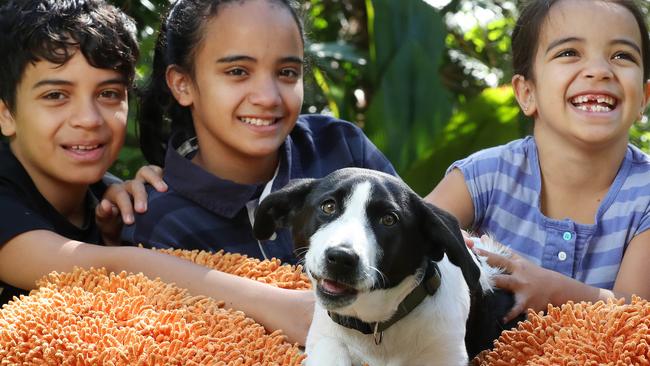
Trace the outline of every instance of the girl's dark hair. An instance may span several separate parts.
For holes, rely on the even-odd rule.
[[[533,66],[538,46],[541,29],[547,19],[549,11],[553,5],[563,0],[529,0],[524,6],[514,28],[512,36],[512,48],[514,73],[524,76],[527,79],[533,79]],[[642,63],[643,61],[644,80],[650,79],[650,40],[644,14],[634,0],[598,0],[622,6],[632,13],[639,27],[641,33]]]
[[[102,0],[10,0],[0,7],[0,99],[5,102],[10,111],[15,111],[16,101],[16,89],[28,64],[44,60],[63,66],[79,49],[90,65],[97,68],[117,70],[131,86],[135,72],[135,65],[139,52],[136,36],[136,28],[133,20],[118,9]]]
[[[154,54],[152,73],[147,84],[140,94],[140,106],[138,110],[138,123],[140,144],[143,155],[150,163],[163,166],[167,143],[172,133],[179,133],[183,135],[182,140],[195,136],[191,114],[189,108],[181,106],[174,98],[166,82],[166,71],[169,65],[175,65],[192,77],[195,76],[194,61],[197,51],[204,36],[204,29],[209,20],[216,16],[221,5],[238,2],[242,3],[250,0],[177,0],[171,7],[161,23]],[[283,5],[289,10],[298,26],[304,44],[303,25],[297,10],[298,6],[291,0],[266,0]]]

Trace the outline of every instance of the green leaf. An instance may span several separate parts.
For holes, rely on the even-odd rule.
[[[519,120],[519,109],[511,87],[487,88],[476,97],[466,102],[461,102],[458,110],[454,114],[445,128],[443,133],[438,135],[436,139],[430,142],[430,150],[420,160],[415,162],[407,171],[400,175],[415,191],[422,195],[428,194],[444,175],[447,168],[454,162],[482,149],[503,144],[523,136]]]

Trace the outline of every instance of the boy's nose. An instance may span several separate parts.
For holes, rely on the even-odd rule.
[[[267,107],[274,107],[280,105],[282,100],[277,80],[273,77],[263,77],[256,83],[249,95],[249,100],[252,104]]]
[[[91,101],[84,101],[78,103],[74,114],[71,118],[71,123],[74,127],[89,128],[94,128],[101,125],[103,123],[103,119],[97,105]]]

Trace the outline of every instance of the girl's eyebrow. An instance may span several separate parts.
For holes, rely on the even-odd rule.
[[[52,86],[74,86],[75,83],[67,80],[59,79],[45,79],[37,82],[32,86],[32,89],[35,89],[39,87],[47,85]],[[121,84],[126,85],[127,83],[124,78],[114,78],[108,79],[100,82],[97,86],[102,86],[114,84]]]
[[[632,48],[640,54],[642,54],[642,53],[641,49],[637,43],[631,40],[625,38],[621,38],[619,39],[615,39],[610,43],[613,44],[621,44],[626,45]]]
[[[584,41],[584,39],[583,38],[573,37],[567,37],[565,38],[557,39],[549,44],[546,50],[546,54],[554,48],[562,44],[571,42],[580,41]]]
[[[255,62],[258,60],[253,57],[245,55],[232,55],[230,56],[226,56],[218,59],[216,63],[230,63],[240,61],[244,61]],[[302,64],[304,60],[300,57],[296,56],[287,56],[280,59],[280,63],[295,63]]]
[[[580,41],[584,42],[584,38],[574,37],[565,37],[567,38],[562,38],[554,41],[550,43],[546,50],[546,54],[554,48],[562,44],[571,42]],[[621,44],[626,45],[632,48],[640,54],[641,54],[641,49],[636,42],[633,41],[626,38],[619,38],[611,41],[610,44],[614,45],[615,44]]]

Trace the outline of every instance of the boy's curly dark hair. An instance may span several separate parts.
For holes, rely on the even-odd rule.
[[[123,75],[128,85],[132,84],[135,73],[135,66],[139,53],[135,23],[120,10],[102,0],[10,0],[0,7],[0,99],[6,104],[10,111],[15,111],[16,101],[16,89],[28,64],[44,60],[61,65],[67,62],[79,49],[91,66],[98,68],[115,70]]]

